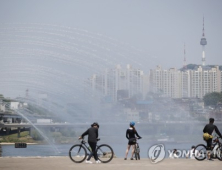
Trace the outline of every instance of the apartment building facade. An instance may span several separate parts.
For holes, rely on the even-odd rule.
[[[222,88],[222,72],[219,68],[219,66],[210,67],[208,66],[199,66],[193,69],[189,69],[177,70],[176,68],[172,68],[167,70],[162,69],[159,65],[154,69],[150,70],[150,91],[154,92],[166,97],[176,98],[193,97],[203,98],[204,95],[211,92],[221,92]]]
[[[148,91],[148,75],[145,75],[142,70],[133,68],[131,65],[127,65],[126,68],[122,68],[119,64],[115,68],[111,69],[107,69],[102,73],[99,75],[94,74],[89,80],[90,87],[92,88],[92,93],[110,97],[110,99],[114,102],[121,99],[128,98],[132,97],[132,96],[140,94],[140,95],[145,96]]]

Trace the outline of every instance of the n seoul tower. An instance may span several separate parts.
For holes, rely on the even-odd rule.
[[[203,19],[203,30],[202,39],[201,37],[200,45],[202,45],[202,66],[205,66],[205,45],[207,45],[207,41],[206,40],[204,30],[204,17]]]

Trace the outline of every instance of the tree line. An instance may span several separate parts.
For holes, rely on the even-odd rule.
[[[220,102],[222,105],[222,92],[214,92],[206,94],[203,98],[204,104],[206,106],[215,106],[219,104]]]

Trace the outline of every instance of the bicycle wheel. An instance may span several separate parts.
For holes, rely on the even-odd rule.
[[[134,152],[135,159],[137,160],[138,158],[137,152]]]
[[[109,145],[103,144],[99,146],[98,146],[96,151],[97,153],[98,158],[102,163],[106,163],[110,162],[113,158],[114,154],[113,150]]]
[[[135,152],[135,156],[136,160],[140,160],[140,156],[139,152],[140,154],[140,149],[138,143],[135,147],[135,151],[133,152]]]
[[[76,163],[80,163],[84,161],[86,159],[87,155],[86,149],[81,145],[79,144],[75,145],[74,145],[70,148],[69,152],[69,156],[72,161]]]
[[[194,150],[194,154],[195,153],[197,152],[198,153],[194,155],[195,157],[195,159],[199,160],[197,161],[201,161],[205,159],[206,159],[207,153],[207,149],[205,145],[204,144],[200,144],[196,146]]]
[[[219,160],[222,161],[222,146],[221,146],[217,148],[216,155]]]
[[[137,157],[139,161],[140,159],[140,153],[137,153]]]

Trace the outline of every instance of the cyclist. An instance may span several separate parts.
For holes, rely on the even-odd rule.
[[[95,122],[90,126],[92,127],[88,129],[78,138],[81,139],[86,135],[88,135],[88,144],[89,144],[91,148],[91,152],[88,157],[86,161],[86,163],[90,163],[91,164],[92,162],[90,160],[93,155],[96,162],[97,163],[101,163],[98,159],[96,151],[95,153],[97,143],[98,133],[99,124],[96,122]]]
[[[134,126],[135,126],[135,122],[131,121],[133,122],[130,122],[130,126],[127,130],[126,133],[126,137],[129,141],[128,140],[128,145],[126,151],[125,157],[124,160],[127,160],[127,156],[131,146],[132,146],[132,153],[131,160],[133,160],[133,156],[135,148],[136,140],[135,134],[136,135],[138,139],[142,139],[141,138],[137,132]]]
[[[212,138],[213,138],[212,134],[214,130],[219,136],[220,137],[222,138],[222,136],[216,125],[212,124],[214,123],[214,118],[210,118],[209,120],[209,124],[205,125],[204,129],[203,130],[204,135],[204,139],[207,143],[207,150],[211,150],[212,142]],[[208,159],[211,160],[213,160],[210,158],[210,154],[208,154]]]

